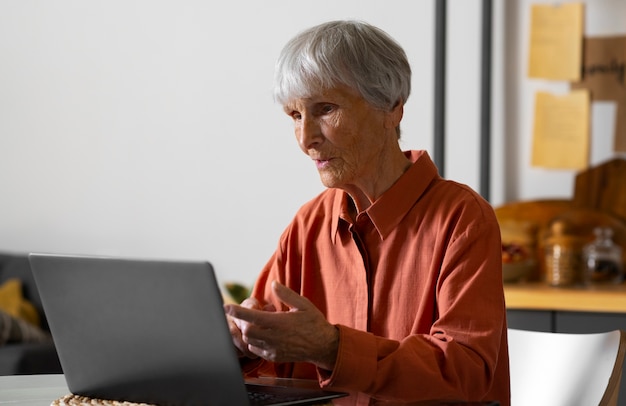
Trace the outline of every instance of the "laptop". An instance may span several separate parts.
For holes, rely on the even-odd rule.
[[[300,388],[287,385],[252,385],[244,381],[224,313],[221,293],[211,264],[207,262],[194,262],[45,254],[29,254],[29,260],[69,390],[72,394],[98,399],[169,405],[304,405],[322,402],[348,394],[321,390],[317,388]]]

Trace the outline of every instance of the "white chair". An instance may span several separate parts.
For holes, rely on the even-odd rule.
[[[508,329],[511,388],[511,406],[535,406],[539,405],[562,406],[576,406],[617,405],[622,368],[626,351],[626,332],[618,330],[605,333],[583,334],[553,333]]]

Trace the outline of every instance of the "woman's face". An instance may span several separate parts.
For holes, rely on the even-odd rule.
[[[379,174],[379,170],[384,167],[385,150],[394,142],[397,148],[397,137],[394,129],[398,124],[393,117],[393,113],[384,111],[371,106],[358,92],[346,86],[340,86],[306,98],[295,99],[284,105],[284,110],[294,121],[296,138],[302,151],[314,161],[323,184],[327,187],[348,190],[355,186],[361,188],[375,179]]]

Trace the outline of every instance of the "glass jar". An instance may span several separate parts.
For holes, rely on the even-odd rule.
[[[614,243],[612,239],[613,233],[612,229],[608,227],[598,227],[594,229],[595,239],[594,241],[584,246],[583,250],[584,268],[584,282],[590,285],[599,284],[621,283],[623,279],[622,248],[618,245]]]
[[[550,225],[550,232],[545,240],[544,249],[545,281],[552,286],[568,286],[580,284],[582,280],[582,240],[578,237],[569,233],[567,225],[561,221],[557,221]]]

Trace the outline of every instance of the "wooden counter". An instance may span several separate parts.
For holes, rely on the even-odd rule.
[[[552,287],[544,283],[515,283],[505,284],[504,287],[507,309],[512,310],[536,310],[559,311],[613,313],[626,313],[626,284],[604,286],[600,287],[574,287],[568,288],[558,287]]]

